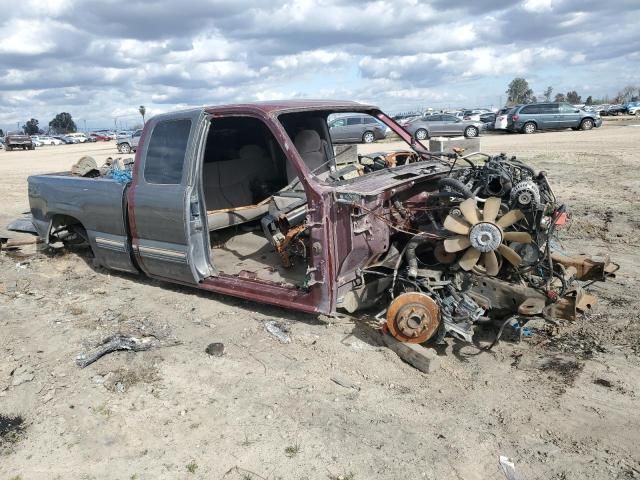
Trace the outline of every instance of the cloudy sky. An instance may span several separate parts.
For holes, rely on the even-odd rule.
[[[115,117],[124,126],[134,126],[138,105],[145,104],[150,115],[186,106],[297,97],[354,99],[377,104],[392,113],[420,106],[449,107],[499,106],[508,82],[515,76],[524,76],[538,95],[550,84],[558,91],[576,90],[584,96],[612,95],[628,84],[640,84],[640,0],[529,0],[506,2],[502,0],[280,0],[22,0],[3,7],[0,19],[0,127],[15,126],[34,116],[45,126],[58,111],[69,111],[82,129],[113,126]]]

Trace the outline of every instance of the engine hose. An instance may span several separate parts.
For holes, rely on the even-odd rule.
[[[441,189],[445,187],[448,187],[455,191],[461,194],[466,198],[474,198],[474,195],[468,187],[458,180],[450,177],[446,177],[438,180],[438,187]]]
[[[407,244],[405,248],[405,253],[404,253],[408,267],[407,276],[413,279],[417,278],[418,268],[416,251],[417,247],[428,240],[421,235],[415,235]]]

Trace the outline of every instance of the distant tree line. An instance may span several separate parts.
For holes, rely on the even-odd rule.
[[[640,101],[640,86],[636,85],[628,85],[621,90],[615,97],[611,98],[607,96],[600,98],[593,98],[590,94],[583,103],[582,97],[574,90],[563,93],[558,93],[553,97],[553,101],[558,102],[566,102],[572,104],[584,104],[589,105],[607,103],[612,103],[616,104],[631,101]],[[534,103],[538,102],[538,98],[533,92],[525,78],[517,77],[510,82],[505,93],[507,94],[507,105]],[[552,100],[552,96],[554,90],[552,86],[548,86],[542,94],[541,99],[548,102]]]
[[[77,131],[77,127],[70,113],[66,112],[60,112],[49,123],[47,133],[56,134],[65,134],[72,133]],[[26,135],[36,135],[45,133],[39,124],[39,120],[32,118],[22,125],[22,129]],[[146,107],[142,105],[138,107],[138,111],[142,117],[142,124],[136,124],[135,129],[142,128],[144,124],[146,112]],[[0,130],[0,136],[2,136],[2,130]]]
[[[47,133],[58,134],[63,134],[72,133],[77,131],[77,127],[70,113],[65,112],[61,112],[54,117],[48,124],[49,128]],[[41,128],[37,119],[31,118],[22,125],[22,129],[26,135],[36,135],[45,133],[45,131]],[[0,130],[0,136],[2,136],[2,130]]]

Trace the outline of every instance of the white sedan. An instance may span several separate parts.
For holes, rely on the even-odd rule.
[[[63,142],[61,140],[48,136],[38,136],[36,139],[44,145],[61,145]],[[33,136],[32,139],[34,138]]]

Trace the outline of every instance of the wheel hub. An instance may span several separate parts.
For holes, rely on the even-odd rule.
[[[500,245],[502,241],[502,234],[500,228],[492,223],[483,222],[475,225],[471,230],[469,234],[469,239],[472,247],[477,250],[484,253],[496,250]]]
[[[408,292],[400,295],[393,300],[387,312],[387,320],[386,324],[388,332],[401,342],[417,343],[421,343],[427,340],[433,336],[437,330],[439,323],[439,309],[435,301],[425,294],[416,292]]]
[[[408,304],[401,308],[397,315],[397,322],[398,330],[404,335],[408,337],[418,337],[428,326],[430,319],[429,312],[422,306],[418,304]]]

